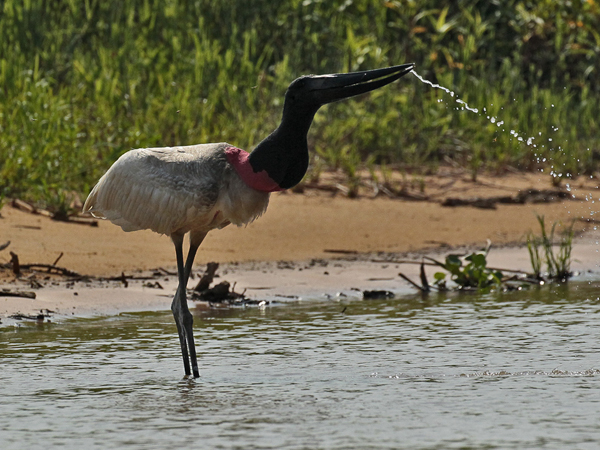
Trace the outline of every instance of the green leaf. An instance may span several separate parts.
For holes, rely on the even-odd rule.
[[[446,274],[445,274],[441,272],[437,272],[434,274],[434,278],[436,282],[438,282],[442,281],[446,278]]]

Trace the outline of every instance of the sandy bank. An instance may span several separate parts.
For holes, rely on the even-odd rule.
[[[575,221],[579,236],[573,252],[576,270],[596,270],[600,260],[592,221],[595,205],[591,200],[599,188],[592,182],[575,186],[573,190],[578,199],[551,203],[515,205],[500,204],[494,209],[467,207],[445,207],[436,202],[411,202],[380,197],[352,199],[320,193],[293,194],[287,193],[273,195],[267,214],[244,229],[229,227],[209,234],[197,258],[198,268],[210,260],[226,263],[219,272],[224,279],[237,283],[237,292],[245,289],[251,297],[335,295],[339,291],[351,296],[352,288],[406,290],[409,286],[397,276],[398,265],[373,262],[377,252],[402,253],[428,250],[438,252],[449,246],[483,247],[489,238],[496,247],[491,256],[491,263],[500,267],[530,269],[527,251],[523,248],[497,249],[504,244],[523,242],[528,231],[538,232],[536,213],[545,215],[547,223]],[[174,253],[169,238],[148,232],[125,233],[110,223],[100,222],[98,227],[57,222],[5,206],[0,221],[0,243],[10,240],[10,247],[0,253],[0,263],[9,263],[9,250],[17,254],[22,263],[51,263],[63,252],[59,265],[86,275],[104,276],[145,271],[161,267],[174,270]],[[36,300],[0,296],[0,316],[20,311],[25,313],[47,308],[68,315],[108,314],[123,311],[168,308],[175,284],[174,278],[161,279],[162,290],[143,287],[143,282],[133,283],[125,290],[118,281],[94,287],[79,283],[68,288],[63,285],[38,289]],[[547,178],[516,175],[473,184],[463,180],[444,190],[444,183],[435,184],[442,195],[466,198],[512,193],[547,182]],[[27,288],[27,279],[15,281],[9,269],[0,270],[4,286]],[[340,255],[330,250],[371,254],[356,261],[335,261],[330,258]],[[401,267],[406,274],[416,273],[416,266]],[[276,262],[293,261],[291,265]]]

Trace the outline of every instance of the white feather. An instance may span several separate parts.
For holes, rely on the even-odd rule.
[[[158,233],[169,235],[191,231],[208,231],[215,228],[221,228],[231,223],[241,226],[250,223],[264,213],[268,205],[269,194],[257,191],[246,185],[227,161],[224,151],[230,145],[222,143],[197,145],[184,147],[139,149],[130,151],[121,156],[100,179],[87,198],[83,209],[96,217],[109,220],[127,231],[150,229]]]

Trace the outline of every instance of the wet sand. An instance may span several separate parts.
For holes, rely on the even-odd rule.
[[[545,215],[547,224],[576,220],[577,239],[573,251],[574,269],[584,273],[590,270],[597,274],[599,258],[597,241],[600,237],[594,229],[593,215],[599,198],[596,180],[579,181],[570,188],[576,199],[550,203],[498,204],[495,209],[441,206],[444,198],[483,198],[500,195],[512,195],[530,188],[549,189],[548,177],[518,174],[509,176],[483,179],[477,184],[461,179],[449,183],[439,177],[427,181],[428,195],[436,201],[407,201],[383,197],[351,199],[318,191],[307,191],[303,194],[283,193],[273,195],[266,215],[244,228],[231,227],[211,232],[203,244],[196,261],[196,270],[201,272],[208,261],[222,262],[216,281],[225,279],[252,298],[304,298],[312,296],[360,295],[359,289],[385,289],[397,292],[411,292],[412,288],[397,275],[399,271],[416,278],[418,266],[381,262],[383,252],[386,258],[419,260],[421,255],[431,253],[441,258],[453,248],[475,249],[484,247],[489,238],[494,246],[490,255],[490,265],[506,268],[529,270],[529,258],[524,244],[528,231],[539,232],[536,214]],[[144,273],[159,268],[174,271],[174,251],[169,238],[145,231],[126,233],[110,223],[100,221],[98,227],[52,221],[48,218],[23,212],[6,205],[1,211],[0,228],[0,244],[10,240],[10,247],[0,252],[0,264],[10,262],[9,250],[16,253],[22,264],[35,263],[51,264],[63,253],[58,265],[85,275],[100,276]],[[163,275],[157,278],[163,289],[144,287],[145,281],[129,282],[127,289],[119,282],[66,283],[45,281],[44,273],[34,275],[45,287],[37,289],[31,288],[27,275],[17,281],[9,268],[0,269],[0,288],[36,291],[36,300],[0,296],[0,318],[17,312],[33,313],[46,308],[56,312],[58,316],[113,314],[119,312],[169,308],[176,283],[174,277]]]

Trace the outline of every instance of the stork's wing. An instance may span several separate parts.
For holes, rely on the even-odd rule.
[[[89,211],[96,217],[105,218],[120,226],[126,231],[149,229],[159,233],[168,235],[179,230],[189,230],[190,224],[201,225],[203,221],[209,223],[214,219],[212,210],[218,199],[224,170],[227,166],[222,144],[207,144],[184,147],[133,150],[124,154],[104,175],[93,189],[85,202],[84,211]]]

